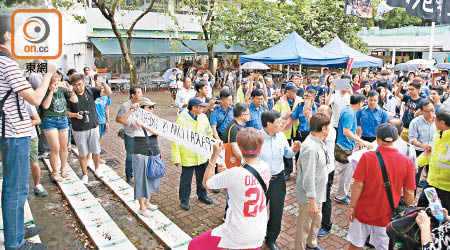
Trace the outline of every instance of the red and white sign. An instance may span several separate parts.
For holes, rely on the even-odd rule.
[[[353,62],[354,62],[354,58],[350,58],[350,56],[347,63],[346,74],[349,74],[352,68]]]

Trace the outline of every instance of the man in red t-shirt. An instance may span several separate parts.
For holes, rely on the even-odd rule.
[[[347,215],[348,220],[350,223],[347,239],[351,243],[348,249],[361,249],[364,245],[368,236],[370,235],[370,243],[378,249],[388,249],[389,239],[386,233],[386,227],[389,223],[392,216],[392,212],[384,184],[380,165],[375,152],[371,151],[363,154],[357,166],[353,176],[354,181],[351,192],[351,198]],[[390,184],[394,203],[397,206],[403,193],[405,203],[409,206],[413,204],[414,200],[415,178],[415,172],[412,160],[398,152],[393,146],[394,142],[398,139],[398,133],[395,127],[387,123],[379,125],[376,129],[376,139],[379,146],[377,149],[380,153],[383,159]]]

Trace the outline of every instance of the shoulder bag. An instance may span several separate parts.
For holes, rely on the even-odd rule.
[[[230,137],[231,131],[234,126],[237,126],[234,124],[232,125],[231,125],[230,129],[228,132],[228,139],[227,143],[224,144],[225,152],[225,163],[227,168],[229,168],[241,166],[241,162],[237,159],[233,153],[232,148],[231,142],[230,141]]]
[[[144,132],[146,140],[147,147],[150,154],[146,168],[146,174],[148,178],[155,179],[163,177],[165,175],[166,169],[164,162],[160,154],[159,154],[155,156],[152,154],[152,150],[151,150],[149,137],[145,128],[142,128]]]
[[[265,195],[267,192],[267,187],[265,183],[260,175],[253,167],[248,164],[245,163],[243,166],[243,168],[248,170],[258,181],[262,187],[264,191]]]

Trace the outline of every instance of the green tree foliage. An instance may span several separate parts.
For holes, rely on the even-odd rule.
[[[406,13],[406,9],[402,8],[396,8],[391,11],[384,14],[383,16],[383,20],[379,21],[378,23],[380,27],[385,29],[396,28],[404,26],[413,25],[422,25],[427,22],[429,22],[422,19],[418,17],[410,15]]]

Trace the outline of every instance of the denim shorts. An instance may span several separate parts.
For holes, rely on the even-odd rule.
[[[44,131],[48,131],[51,130],[56,129],[59,131],[63,131],[68,130],[69,126],[68,124],[68,120],[67,116],[60,116],[58,117],[44,117],[42,121],[42,127]]]
[[[99,130],[100,136],[104,136],[102,135],[106,134],[107,131],[105,129],[106,124],[99,124]]]

